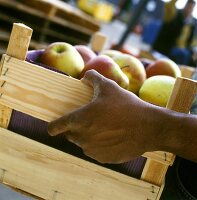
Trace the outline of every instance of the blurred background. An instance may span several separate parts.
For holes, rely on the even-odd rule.
[[[178,64],[196,67],[197,63],[197,0],[134,0],[63,0],[0,0],[0,56],[6,51],[13,22],[20,22],[30,26],[33,30],[33,34],[30,46],[30,49],[38,49],[46,47],[50,43],[58,41],[64,41],[73,44],[89,44],[92,35],[98,31],[106,35],[108,39],[105,48],[108,49],[113,48],[118,49],[141,58],[156,60],[162,57],[169,57]],[[21,200],[30,199],[12,191],[5,187],[0,185],[0,200]]]
[[[178,13],[183,11],[188,0],[146,0],[142,1],[138,0],[66,0],[62,1],[58,0],[45,0],[47,1],[31,0],[27,1],[23,0],[1,0],[0,3],[0,54],[4,53],[7,46],[8,41],[13,22],[22,22],[34,29],[32,40],[30,45],[30,49],[39,49],[45,47],[49,44],[56,41],[65,41],[74,44],[88,44],[93,33],[97,31],[101,31],[109,37],[105,48],[111,48],[116,45],[123,47],[129,52],[137,56],[153,59],[157,59],[158,57],[169,56],[177,62],[195,67],[197,58],[197,6],[195,3],[192,9],[190,8],[191,16],[190,14],[182,19],[180,16],[176,17]],[[166,20],[172,28],[167,30],[168,34],[164,33],[162,37],[163,42],[170,44],[174,42],[174,47],[177,47],[177,40],[179,39],[178,51],[173,52],[173,56],[164,50],[155,46],[155,42],[162,28],[166,25]],[[188,49],[193,58],[187,58],[185,62],[177,60],[176,54],[184,54],[184,58],[188,56],[184,49]],[[172,25],[174,19],[180,21],[178,29]],[[193,30],[188,31],[188,27]],[[179,35],[176,34],[179,30]],[[197,1],[193,0],[191,3]]]

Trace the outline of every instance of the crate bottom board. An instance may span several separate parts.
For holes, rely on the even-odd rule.
[[[96,164],[101,165],[100,163],[99,163],[85,155],[83,153],[82,149],[70,142],[62,135],[54,137],[49,136],[47,131],[47,127],[48,123],[18,111],[12,110],[12,113],[10,121],[8,128],[9,130],[44,144],[72,155],[83,159]],[[146,157],[139,157],[134,160],[120,164],[101,164],[105,167],[132,177],[137,178],[139,179],[141,175],[146,161]]]
[[[159,187],[154,185],[113,171],[65,153],[32,140],[17,134],[6,129],[0,128],[0,172],[1,182],[44,199],[52,199],[54,195],[54,192],[57,193],[57,199],[59,200],[67,198],[72,199],[106,199],[134,199],[144,200],[149,199],[156,199],[159,192]]]

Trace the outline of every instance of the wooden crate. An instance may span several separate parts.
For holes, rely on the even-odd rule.
[[[0,55],[4,54],[7,47],[12,26],[13,22],[18,22],[26,24],[34,29],[34,34],[30,43],[29,49],[39,49],[44,47],[52,42],[61,41],[67,42],[73,44],[87,44],[92,35],[100,29],[100,23],[91,17],[79,10],[62,1],[58,0],[27,0],[0,0],[0,22],[1,26],[0,33],[0,44],[1,48]]]
[[[0,95],[0,153],[0,181],[5,184],[38,198],[49,200],[78,199],[113,200],[154,200],[159,199],[163,189],[166,171],[173,162],[175,155],[165,152],[147,152],[143,156],[148,157],[140,179],[133,178],[98,165],[89,162],[53,148],[22,136],[7,129],[12,111],[14,109],[46,121],[51,121],[61,116],[65,113],[84,104],[89,102],[92,96],[92,89],[76,79],[53,72],[43,68],[37,65],[26,62],[25,60],[32,34],[32,29],[22,24],[14,24],[6,54],[1,58]],[[189,110],[197,90],[196,83],[189,79],[181,78],[177,78],[175,86],[167,107],[170,109],[187,113]],[[52,83],[53,87],[48,86]]]

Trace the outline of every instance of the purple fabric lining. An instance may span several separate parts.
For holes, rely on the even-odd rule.
[[[82,149],[75,145],[67,141],[65,137],[61,135],[54,137],[49,136],[47,132],[47,122],[40,120],[20,112],[14,110],[11,117],[10,122],[8,129],[29,138],[42,143],[60,150],[88,161],[95,163],[119,172],[136,178],[140,178],[143,169],[146,161],[146,158],[142,157],[139,157],[134,160],[125,163],[119,164],[101,164],[94,160],[84,155]],[[54,71],[58,72],[58,71],[44,65],[40,64],[39,60],[40,56],[43,51],[44,50],[40,50],[36,51],[30,51],[27,56],[27,61],[41,66]]]

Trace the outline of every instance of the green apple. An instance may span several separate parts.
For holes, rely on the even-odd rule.
[[[45,49],[45,50],[41,56],[41,63],[46,64],[44,65],[50,66],[68,74],[69,75],[75,78],[78,78],[80,74],[84,67],[84,62],[81,56],[77,50],[76,51],[75,47],[70,44],[63,42],[56,42],[51,44]]]
[[[119,66],[123,72],[128,77],[129,81],[129,86],[128,90],[132,92],[137,94],[139,90],[146,78],[146,74],[145,69],[141,61],[135,57],[131,55],[122,53],[122,54],[114,56],[113,59]]]
[[[166,107],[168,100],[172,92],[175,82],[175,78],[170,76],[162,75],[155,75],[157,76],[153,76],[145,80],[145,81],[140,89],[139,93],[139,97],[143,100],[150,103],[163,107]]]
[[[86,71],[93,69],[95,70],[107,78],[108,78],[115,81],[117,84],[126,89],[128,89],[129,81],[127,76],[123,73],[119,67],[113,60],[113,59],[105,55],[98,55],[98,56],[90,60],[85,66],[82,72],[80,77],[82,78],[84,75]]]

